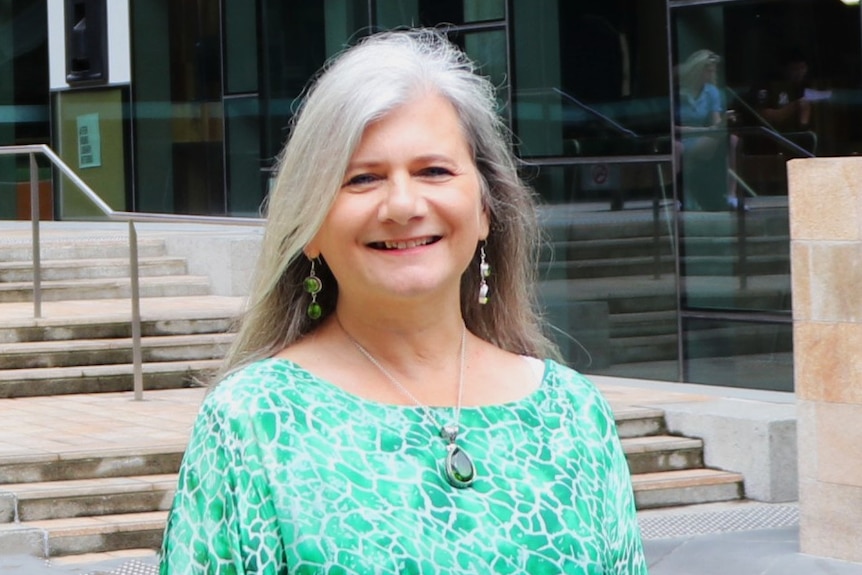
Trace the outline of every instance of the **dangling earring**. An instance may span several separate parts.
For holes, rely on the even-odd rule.
[[[308,277],[305,278],[303,284],[305,291],[311,295],[311,301],[306,309],[309,319],[316,320],[320,318],[322,314],[322,309],[320,305],[317,301],[317,295],[322,289],[322,281],[316,276],[315,269],[315,260],[311,260],[311,269]]]
[[[491,272],[490,266],[486,261],[486,255],[484,249],[485,243],[484,241],[481,247],[480,245],[480,281],[478,301],[480,304],[484,305],[488,303],[489,299],[488,295],[489,289],[486,279],[490,276]]]

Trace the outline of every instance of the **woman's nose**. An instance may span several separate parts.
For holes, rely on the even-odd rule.
[[[425,215],[426,211],[426,205],[417,182],[408,177],[391,177],[385,187],[385,195],[381,203],[378,214],[380,221],[392,221],[402,225],[408,223],[411,219]]]

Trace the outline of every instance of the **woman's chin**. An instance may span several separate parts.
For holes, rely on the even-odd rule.
[[[438,280],[430,279],[425,281],[414,279],[410,281],[389,281],[370,291],[370,298],[384,304],[388,302],[395,304],[408,304],[412,302],[418,305],[424,302],[434,300],[441,301],[450,293],[458,293],[457,289],[453,291],[452,287],[443,285]]]

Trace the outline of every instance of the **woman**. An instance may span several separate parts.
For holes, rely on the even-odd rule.
[[[492,85],[476,74],[467,58],[435,31],[412,31],[373,35],[332,62],[309,90],[283,154],[268,210],[268,225],[248,311],[226,361],[224,378],[205,399],[185,457],[163,547],[161,574],[221,573],[573,573],[646,574],[628,471],[607,404],[586,379],[550,359],[555,353],[533,310],[532,255],[537,234],[534,204],[519,178],[496,110]]]
[[[689,206],[707,210],[718,210],[737,207],[735,168],[735,159],[738,137],[725,131],[724,108],[722,97],[717,86],[717,67],[721,57],[709,50],[704,49],[693,52],[679,68],[679,95],[676,131],[679,138],[676,150],[678,167],[682,166],[683,172],[687,177],[686,188]]]

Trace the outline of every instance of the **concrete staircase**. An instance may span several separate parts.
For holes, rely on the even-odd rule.
[[[743,478],[740,474],[721,470],[705,468],[703,458],[703,443],[700,439],[668,435],[662,410],[641,407],[615,408],[615,416],[618,430],[632,475],[635,498],[638,509],[666,507],[741,499],[744,495]]]
[[[150,555],[159,547],[185,443],[181,441],[135,441],[121,448],[107,441],[60,452],[4,452],[0,437],[0,553],[25,553],[58,561],[95,563],[115,552]],[[33,272],[22,262],[29,257],[23,248],[0,246],[0,402],[11,407],[15,402],[70,398],[98,392],[101,398],[132,389],[127,267],[121,254],[126,248],[125,239],[54,243],[43,250],[46,306],[54,312],[39,320],[3,314],[29,293],[27,283]],[[164,255],[164,246],[157,240],[140,241],[148,264],[146,297],[142,298],[145,390],[154,401],[173,390],[195,386],[214,367],[230,339],[231,319],[239,309],[239,297],[226,302],[208,294],[205,280],[185,275],[185,262]],[[703,441],[668,435],[661,410],[633,407],[616,409],[618,427],[633,476],[637,504],[640,509],[736,499],[744,496],[741,475],[703,468]],[[654,325],[665,311],[660,306],[647,311],[621,299],[617,315],[654,313]],[[58,417],[65,417],[64,408],[57,405]],[[38,434],[39,422],[34,422],[33,434]],[[182,393],[204,391],[186,388]]]
[[[159,547],[176,482],[176,474],[185,445],[174,445],[147,452],[137,448],[124,453],[95,451],[65,458],[61,461],[52,458],[36,457],[15,462],[0,461],[3,482],[0,486],[0,522],[0,549],[17,549],[17,552],[52,558],[134,549],[154,550]]]
[[[41,247],[42,299],[48,301],[117,298],[128,298],[131,292],[129,277],[129,250],[127,238],[94,237],[67,241],[44,241]],[[184,259],[166,256],[164,241],[142,238],[138,241],[141,297],[205,295],[209,293],[209,285],[205,277],[187,275]],[[32,301],[32,283],[33,279],[32,250],[29,243],[0,243],[0,303]]]
[[[159,547],[175,485],[184,445],[176,444],[143,449],[83,452],[64,456],[0,457],[0,549],[14,549],[18,552],[70,561],[83,560],[95,562],[118,550],[137,550],[152,553]],[[700,440],[666,435],[662,411],[645,408],[628,408],[617,412],[618,427],[633,476],[637,505],[641,509],[737,499],[742,498],[742,477],[737,474],[703,468],[703,446]]]
[[[29,318],[12,319],[0,318],[0,398],[83,393],[126,391],[132,389],[132,358],[130,286],[128,258],[119,257],[128,252],[127,239],[102,239],[48,242],[42,247],[43,301],[68,307],[89,304],[93,315],[42,319],[35,323]],[[207,371],[215,367],[231,337],[228,333],[235,308],[229,314],[219,310],[194,317],[183,317],[183,302],[193,298],[200,304],[210,295],[207,278],[187,275],[184,259],[166,256],[164,242],[154,239],[139,240],[142,308],[149,298],[174,301],[176,313],[144,320],[141,325],[145,389],[164,389],[192,385],[205,378]],[[0,244],[0,304],[32,301],[33,273],[29,246]],[[103,310],[118,310],[115,315]]]

